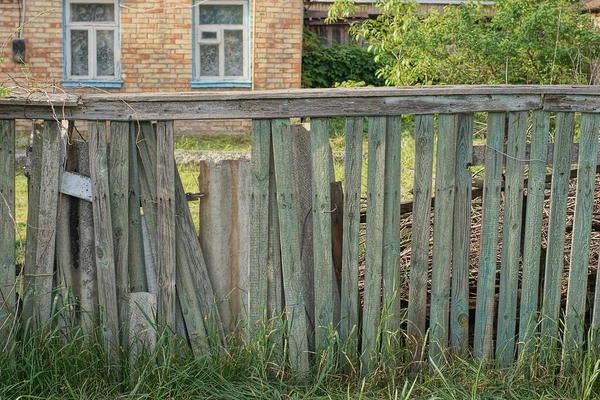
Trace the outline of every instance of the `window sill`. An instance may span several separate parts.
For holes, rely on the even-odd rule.
[[[123,85],[123,81],[110,81],[97,80],[93,81],[62,81],[62,87],[66,87],[77,88],[75,87],[84,88],[121,88]]]
[[[252,88],[252,81],[233,81],[211,80],[197,80],[190,83],[191,88],[195,89],[204,88]]]

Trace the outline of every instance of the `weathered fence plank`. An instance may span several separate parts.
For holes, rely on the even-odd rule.
[[[545,267],[544,296],[542,307],[542,315],[541,330],[543,342],[547,345],[544,350],[548,350],[557,344],[558,336],[562,278],[564,266],[564,255],[567,202],[569,185],[570,155],[574,133],[574,113],[566,113],[562,112],[557,114],[555,141],[555,158],[552,170],[550,213],[548,225],[548,241]],[[547,361],[545,356],[542,362]]]
[[[90,176],[92,180],[94,233],[95,241],[95,254],[97,273],[98,295],[99,306],[101,311],[104,341],[106,351],[113,357],[118,357],[119,347],[117,295],[112,226],[111,217],[107,146],[106,142],[107,130],[106,123],[102,121],[88,121],[89,148],[90,160]]]
[[[292,368],[300,373],[308,372],[308,360],[307,324],[306,320],[304,296],[302,286],[303,266],[301,260],[300,248],[299,225],[295,192],[292,179],[292,150],[290,121],[286,119],[272,120],[272,130],[274,159],[280,229],[282,266],[285,301],[285,312],[288,318],[289,334],[289,354]]]
[[[331,151],[329,140],[328,119],[311,119],[311,126],[312,200],[314,271],[315,334],[315,347],[318,360],[328,348],[330,329],[333,329],[333,268],[331,218],[331,195],[330,172],[332,167],[330,156]]]
[[[417,368],[422,360],[425,335],[427,308],[427,293],[429,246],[430,240],[432,175],[433,170],[434,120],[434,115],[424,115],[415,117],[416,132],[415,137],[415,167],[413,193],[414,199],[413,220],[409,293],[408,320],[407,330],[410,352]]]
[[[382,247],[383,242],[385,169],[386,139],[386,117],[371,117],[369,121],[368,148],[368,158],[367,207],[369,215],[367,226],[364,284],[364,298],[362,338],[361,373],[364,376],[375,368],[377,361],[380,327],[381,297],[381,288],[383,269]]]
[[[566,307],[565,324],[562,359],[566,372],[572,369],[573,365],[581,356],[584,333],[590,244],[596,173],[596,164],[598,144],[598,137],[600,129],[600,114],[583,114],[581,118],[579,140],[580,147],[577,178],[575,214],[574,215]]]
[[[452,256],[452,239],[455,189],[456,179],[455,174],[457,137],[459,133],[458,114],[439,115],[436,167],[435,193],[436,199],[434,213],[433,252],[431,290],[430,333],[430,358],[432,362],[439,366],[443,363],[445,352],[448,346],[449,326],[449,313],[450,279]]]
[[[157,339],[156,326],[153,317],[157,311],[157,299],[156,295],[145,292],[129,293],[127,304],[128,309],[127,312],[128,318],[127,322],[128,328],[127,344],[128,350],[130,369],[130,374],[134,377],[140,377],[140,372],[139,359],[143,356],[149,356],[153,353]]]
[[[140,199],[140,180],[138,160],[138,150],[136,141],[137,137],[137,122],[133,121],[129,123],[129,208],[128,214],[129,218],[128,249],[130,291],[133,293],[138,292],[148,292],[148,285],[144,255],[141,220]]]
[[[454,206],[452,261],[452,294],[450,328],[451,340],[450,344],[456,354],[464,356],[468,349],[469,321],[469,287],[470,253],[472,175],[470,170],[472,159],[473,137],[473,122],[474,118],[472,114],[458,115],[458,134],[456,148],[456,164],[455,168],[456,180],[456,189]]]
[[[542,225],[545,193],[546,159],[548,148],[548,141],[550,126],[550,113],[542,111],[535,111],[533,119],[533,129],[531,137],[531,151],[529,157],[529,163],[525,227],[523,243],[523,276],[522,280],[519,325],[519,350],[528,356],[532,354],[534,342],[534,334],[537,330],[538,318],[538,304],[541,251]]]
[[[15,230],[16,226],[15,213],[15,120],[0,120],[0,231],[2,235],[0,242],[0,350],[11,344],[13,334],[13,321],[17,318],[16,311],[16,280],[15,257]]]
[[[506,367],[512,364],[514,357],[514,349],[516,321],[518,280],[520,255],[521,232],[524,178],[524,168],[525,146],[527,131],[527,112],[509,113],[506,165],[506,180],[502,235],[502,254],[496,347],[496,361],[499,366]]]
[[[479,272],[477,285],[476,316],[474,338],[474,356],[487,363],[492,357],[494,306],[494,298],[497,266],[496,266],[500,201],[501,193],[501,178],[503,162],[503,155],[502,151],[505,133],[505,113],[489,113],[488,118],[488,125],[486,158],[483,203],[482,230],[480,242],[481,252],[479,262]]]
[[[345,122],[345,144],[346,156],[344,168],[344,201],[342,258],[341,317],[339,332],[341,343],[346,344],[346,358],[353,363],[356,359],[358,347],[359,301],[359,240],[360,222],[362,159],[364,118],[357,118],[347,118]],[[340,360],[344,363],[348,360]]]

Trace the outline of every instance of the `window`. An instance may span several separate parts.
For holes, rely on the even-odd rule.
[[[119,40],[119,29],[118,25],[119,17],[118,0],[66,0],[64,14],[64,51],[65,79],[64,86],[76,86],[83,82],[94,86],[111,87],[120,87],[120,55],[118,46]]]
[[[192,87],[243,87],[250,86],[249,76],[248,11],[248,0],[242,0],[207,0],[195,4],[194,10],[194,63]]]

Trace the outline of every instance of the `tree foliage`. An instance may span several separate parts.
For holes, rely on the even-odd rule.
[[[383,65],[378,71],[379,76],[385,78],[387,85],[442,84],[498,84],[502,83],[521,84],[587,84],[595,73],[592,69],[600,55],[600,34],[589,15],[577,1],[561,0],[497,0],[493,6],[483,6],[476,1],[469,1],[459,6],[447,6],[442,13],[434,11],[427,15],[419,14],[417,3],[403,0],[379,0],[375,3],[382,10],[377,19],[363,21],[352,26],[351,32],[355,38],[369,42],[369,49]],[[329,12],[329,20],[342,19],[357,9],[354,0],[335,0]]]

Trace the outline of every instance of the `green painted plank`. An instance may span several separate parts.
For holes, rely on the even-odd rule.
[[[2,235],[0,242],[0,346],[10,345],[14,332],[11,332],[12,322],[16,316],[15,308],[16,296],[15,243],[15,229],[16,225],[15,218],[15,120],[0,120],[0,231]]]
[[[598,137],[600,129],[600,115],[594,114],[582,114],[581,119],[579,141],[579,153],[577,179],[575,212],[574,216],[566,308],[565,327],[562,356],[565,369],[570,370],[581,355],[584,333],[584,319],[586,311],[586,302],[590,244],[595,185],[598,143]]]
[[[450,326],[451,340],[450,345],[456,354],[465,356],[468,349],[469,321],[469,288],[470,252],[472,175],[470,169],[472,161],[473,143],[473,114],[458,115],[458,135],[456,147],[456,190],[454,202],[452,271],[452,293]]]
[[[292,157],[291,128],[289,119],[272,120],[273,148],[280,230],[282,267],[285,301],[285,308],[284,312],[287,316],[289,329],[289,352],[290,362],[293,370],[299,373],[306,373],[309,367],[308,356],[307,326],[304,296],[302,286],[302,274],[303,268],[301,260],[300,247],[299,224],[297,212],[297,205],[292,177]]]
[[[557,345],[559,325],[559,316],[561,297],[561,289],[564,265],[565,232],[570,168],[570,153],[572,148],[574,133],[574,113],[561,113],[557,114],[551,189],[550,212],[548,227],[548,240],[546,257],[541,329],[543,341],[547,344],[546,349]]]
[[[362,333],[361,372],[363,376],[373,371],[377,363],[378,348],[380,329],[380,320],[383,265],[383,241],[385,170],[386,138],[386,117],[371,117],[369,121],[368,146],[367,221],[367,228],[364,285],[364,305],[363,310]]]
[[[358,347],[359,299],[359,286],[358,282],[359,270],[359,240],[360,222],[362,161],[364,118],[347,118],[345,122],[345,144],[344,187],[343,242],[342,248],[341,317],[339,330],[341,343],[346,345],[346,351],[347,359],[354,363],[356,359]]]
[[[90,175],[92,183],[92,199],[95,245],[95,256],[97,272],[98,294],[100,313],[103,318],[102,324],[103,328],[105,349],[111,357],[118,357],[119,349],[117,295],[112,226],[111,219],[110,196],[108,171],[107,140],[107,130],[105,121],[88,121],[89,150],[90,158]]]
[[[502,152],[505,133],[505,113],[489,113],[486,146],[485,176],[483,202],[482,230],[480,245],[481,249],[479,263],[479,270],[477,287],[476,316],[474,338],[474,354],[476,358],[486,362],[490,361],[492,356],[495,282],[496,282],[499,213],[501,193],[501,185],[503,158]]]
[[[431,198],[434,149],[434,115],[429,115],[415,116],[415,165],[413,195],[413,211],[409,297],[407,334],[410,351],[416,367],[423,358],[427,310],[427,290],[431,217]]]
[[[526,139],[528,124],[528,112],[510,112],[509,119],[506,163],[504,207],[502,238],[502,252],[500,286],[496,348],[496,362],[501,367],[507,367],[512,364],[514,357],[518,280],[520,255],[524,178],[524,165]]]
[[[249,319],[252,332],[258,334],[262,325],[267,322],[262,319],[266,316],[268,321],[270,316],[265,314],[268,304],[268,276],[267,271],[269,259],[269,241],[264,239],[269,237],[269,199],[270,195],[269,188],[271,145],[271,120],[253,120],[251,136],[251,202],[250,206],[251,224],[250,250],[249,261]]]
[[[331,209],[331,195],[330,172],[333,167],[330,156],[331,150],[329,141],[328,120],[314,117],[311,121],[311,135],[312,187],[313,244],[314,266],[315,339],[315,346],[318,360],[322,353],[327,350],[329,343],[328,339],[330,331],[333,327],[333,271]]]
[[[122,327],[127,320],[127,312],[128,302],[126,296],[129,290],[129,273],[128,269],[129,263],[128,255],[129,229],[129,141],[129,122],[111,122],[111,141],[109,159],[109,174],[110,204],[115,262],[117,295],[119,310],[119,327]]]
[[[438,116],[438,135],[436,161],[435,196],[432,270],[431,293],[430,330],[430,358],[432,362],[439,366],[443,363],[445,352],[448,346],[449,328],[449,301],[451,286],[452,241],[453,217],[456,178],[455,174],[457,138],[459,133],[458,114],[446,114]]]
[[[145,263],[143,252],[143,247],[140,206],[140,184],[138,160],[137,135],[137,122],[129,122],[130,151],[129,162],[129,223],[128,244],[129,252],[128,256],[129,264],[129,288],[132,293],[139,292],[148,292],[148,287]]]
[[[525,226],[523,245],[523,271],[519,323],[519,351],[531,355],[534,343],[534,334],[537,330],[538,318],[539,277],[540,271],[542,223],[545,194],[546,163],[548,148],[548,141],[550,125],[550,113],[542,111],[534,111],[533,128],[531,139],[530,162],[528,176],[527,199]]]

